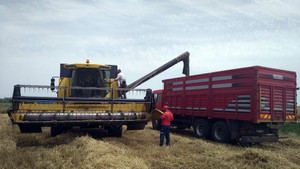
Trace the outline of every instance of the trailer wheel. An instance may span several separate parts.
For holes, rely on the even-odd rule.
[[[211,125],[207,120],[203,119],[200,119],[196,120],[193,126],[195,135],[197,136],[195,137],[209,139],[210,137]]]
[[[108,126],[108,136],[111,137],[122,137],[122,125],[112,125]]]
[[[230,134],[228,127],[226,123],[222,121],[219,121],[215,123],[214,124],[212,128],[212,137],[214,141],[225,143],[229,142]]]
[[[152,126],[153,130],[160,130],[161,128],[161,121],[159,120],[152,120]]]

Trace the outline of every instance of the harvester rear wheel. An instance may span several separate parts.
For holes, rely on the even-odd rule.
[[[112,125],[108,126],[108,136],[111,137],[122,137],[122,125]]]

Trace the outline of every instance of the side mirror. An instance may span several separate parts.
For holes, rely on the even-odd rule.
[[[53,77],[51,80],[51,85],[50,83],[51,89],[53,92],[55,89],[55,79]]]

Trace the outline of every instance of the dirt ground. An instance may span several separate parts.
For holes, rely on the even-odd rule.
[[[237,145],[221,144],[206,140],[198,139],[193,136],[192,130],[184,130],[172,129],[171,138],[171,147],[158,147],[159,131],[155,131],[151,129],[151,123],[147,125],[145,130],[129,131],[124,127],[123,138],[107,138],[105,130],[91,130],[87,131],[75,129],[71,132],[54,137],[50,137],[50,133],[49,128],[43,128],[43,133],[27,134],[21,134],[17,126],[12,124],[6,114],[0,114],[0,168],[95,168],[151,168],[155,169],[162,168],[240,168],[300,168],[300,137],[292,136],[274,143],[265,143],[245,148]]]

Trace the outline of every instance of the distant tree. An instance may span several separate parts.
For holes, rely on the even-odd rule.
[[[6,97],[4,98],[0,98],[0,103],[10,103],[12,99],[10,97]]]

